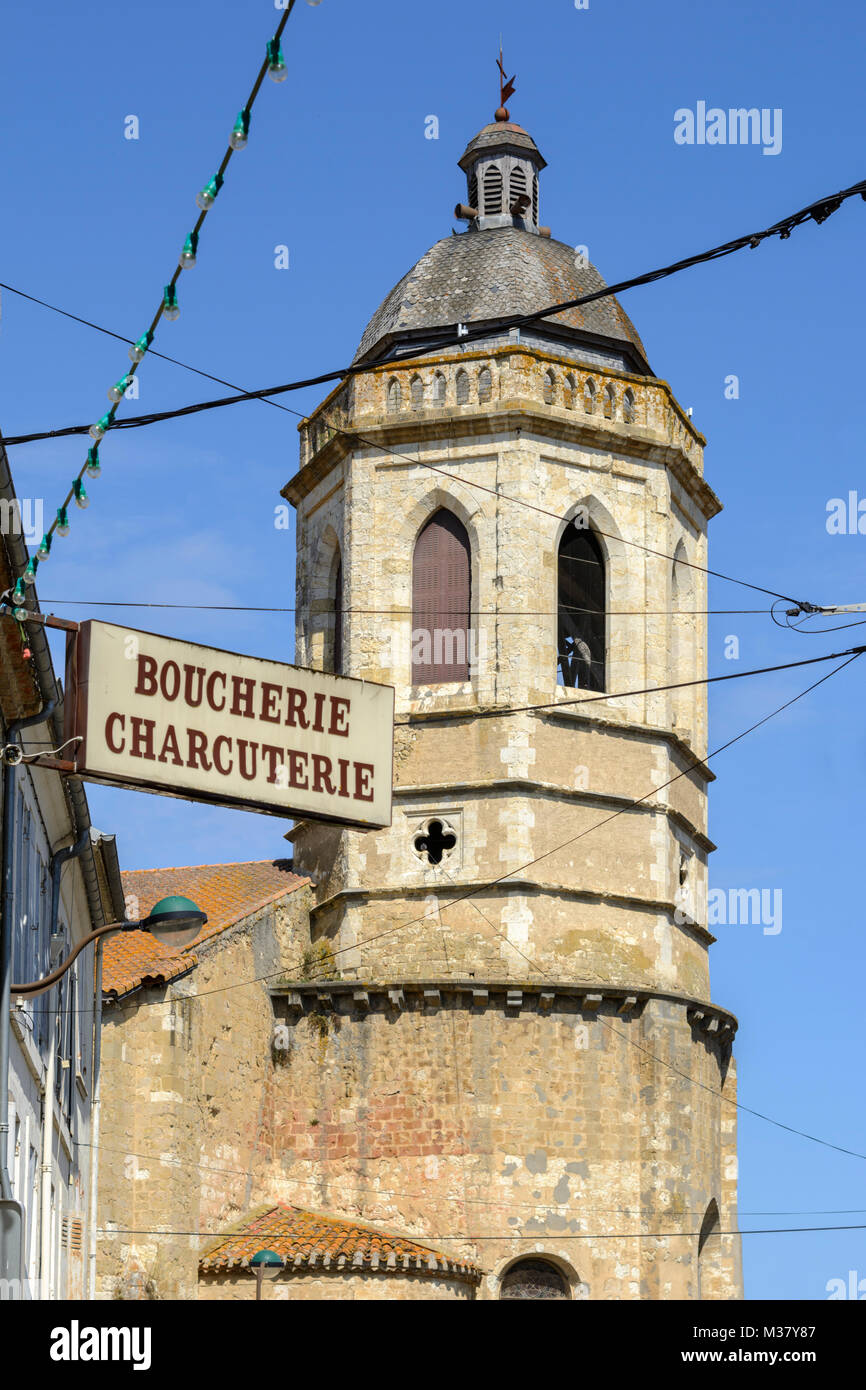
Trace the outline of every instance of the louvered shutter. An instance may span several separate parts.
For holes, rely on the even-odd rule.
[[[413,684],[434,684],[469,680],[470,579],[470,548],[468,536],[460,521],[449,511],[442,509],[433,516],[418,536],[413,561]]]

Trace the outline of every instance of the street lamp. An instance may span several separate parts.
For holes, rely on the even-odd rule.
[[[284,1268],[284,1262],[275,1251],[264,1249],[257,1252],[250,1260],[250,1266],[256,1277],[256,1301],[262,1300],[262,1284],[264,1279],[275,1280]]]
[[[105,925],[92,932],[76,945],[64,963],[41,980],[12,985],[11,994],[32,998],[51,989],[70,967],[76,958],[89,944],[110,933],[121,931],[146,930],[162,945],[176,949],[189,945],[207,922],[207,916],[190,898],[174,895],[162,899],[153,907],[149,916],[139,921],[125,920]]]

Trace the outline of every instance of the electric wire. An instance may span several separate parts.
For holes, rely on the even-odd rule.
[[[254,1169],[229,1168],[171,1155],[133,1151],[102,1143],[94,1144],[73,1139],[74,1147],[165,1164],[169,1167],[193,1168],[205,1173],[250,1178]],[[470,1205],[487,1206],[506,1205],[510,1208],[525,1208],[534,1212],[558,1212],[573,1205],[570,1201],[558,1202],[518,1201],[476,1197],[454,1197],[444,1193],[443,1200],[457,1203],[466,1200]],[[837,1215],[866,1214],[866,1209],[851,1208],[847,1209],[798,1209],[739,1211],[738,1216],[768,1216]],[[429,1198],[429,1190],[407,1190],[362,1187],[352,1184],[350,1197],[365,1196],[380,1197]],[[585,1212],[621,1215],[644,1219],[644,1213],[635,1207],[586,1207],[581,1201],[580,1212]],[[306,1187],[321,1191],[320,1179],[291,1179],[293,1187]],[[703,1217],[705,1208],[684,1215]]]
[[[864,649],[860,649],[837,667],[708,754],[704,760],[698,760],[643,796],[634,800],[567,840],[529,861],[442,904],[436,903],[439,915],[460,903],[467,901],[554,855],[638,806],[730,748],[795,704],[858,659]],[[656,1061],[730,1105],[787,1132],[846,1155],[866,1160],[866,1154],[823,1139],[729,1098],[682,1072],[664,1059],[648,1053]],[[425,913],[349,946],[332,950],[331,959],[350,951],[363,951],[376,942],[430,919],[430,913]],[[198,992],[194,997],[199,999],[276,979],[286,980],[292,967],[290,962],[278,970],[247,980]],[[136,1001],[136,1008],[165,1007],[171,1000]],[[510,941],[510,946],[536,969],[542,969]],[[309,982],[327,982],[327,976],[312,976]],[[632,1042],[611,1025],[606,1025],[613,1032]],[[477,909],[492,928],[484,913]],[[641,1052],[647,1050],[633,1043]],[[86,1014],[92,1010],[78,1010]]]
[[[136,1228],[113,1229],[99,1227],[98,1234],[100,1239],[140,1235],[157,1236],[165,1238],[184,1237],[204,1239],[245,1239],[245,1231],[236,1229],[222,1232]],[[699,1229],[692,1231],[609,1232],[555,1233],[555,1241],[668,1239],[672,1238],[699,1239],[703,1232]],[[422,1235],[405,1235],[400,1238],[423,1246],[426,1241],[439,1240],[476,1242],[511,1241],[527,1237],[518,1232],[508,1234],[468,1232],[426,1232]],[[713,1231],[714,1236],[726,1237],[866,1230],[866,1224],[775,1228],[756,1228]]]
[[[279,53],[279,41],[297,0],[287,0],[268,47],[268,55],[262,63],[242,112],[248,124],[252,110],[270,64],[271,52]],[[147,331],[142,337],[146,344],[141,359],[132,361],[123,379],[127,382],[133,378],[150,345],[158,325],[166,311],[168,295],[174,294],[176,283],[185,269],[180,259],[165,289],[164,295]],[[65,513],[83,479],[88,466],[89,459],[82,466],[56,516],[45,534],[49,542],[59,523],[60,515]],[[229,142],[212,184],[215,188],[214,200],[222,185],[224,175],[236,149]],[[209,206],[202,205],[190,237],[195,250],[201,228],[213,204],[213,198]],[[96,444],[113,428],[119,424],[115,417],[122,394],[101,422],[105,427]],[[90,433],[91,426],[87,425],[72,433]],[[0,434],[0,448],[7,442]]]
[[[455,325],[454,341],[463,344],[515,327],[528,327],[542,320],[581,306],[669,277],[691,267],[729,255],[748,246],[754,248],[767,238],[778,235],[785,240],[794,228],[811,219],[820,224],[846,200],[858,195],[866,201],[866,180],[862,180],[848,188],[814,202],[761,231],[749,233],[705,251],[590,293],[525,314],[502,316],[481,322]],[[112,423],[112,429],[135,428],[170,419],[337,381],[379,369],[388,362],[354,364],[299,381],[237,393],[232,396],[194,403],[171,410],[128,417]],[[50,431],[0,438],[0,444],[21,444],[88,432],[89,426],[81,425]],[[287,17],[287,13],[276,31],[279,35]]]

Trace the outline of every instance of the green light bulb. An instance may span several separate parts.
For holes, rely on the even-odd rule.
[[[22,606],[26,604],[26,596],[23,579],[20,576],[16,581],[13,592],[13,602],[18,606]]]
[[[35,584],[36,576],[36,572],[39,562],[38,558],[32,556],[28,561],[23,574],[24,583],[29,586]]]
[[[152,341],[153,334],[149,331],[144,334],[133,344],[129,347],[129,356],[132,362],[136,364],[140,363],[143,359]]]
[[[49,557],[52,541],[51,535],[46,533],[43,537],[37,551],[37,556],[40,562],[44,562]]]
[[[121,400],[126,390],[133,380],[132,374],[126,374],[108,390],[108,398],[115,404]]]
[[[101,470],[101,465],[98,454],[98,446],[94,446],[88,450],[85,470],[90,478],[96,478],[100,476]]]
[[[85,509],[89,506],[90,500],[86,492],[82,479],[78,478],[73,481],[72,487],[75,503],[81,509]]]
[[[198,207],[203,211],[208,211],[213,205],[222,185],[223,180],[221,175],[217,174],[196,196],[196,202]]]
[[[56,529],[59,536],[64,537],[68,534],[70,529],[67,510],[66,506],[62,506],[57,510]]]
[[[250,120],[250,111],[246,108],[239,113],[230,137],[230,144],[233,149],[238,150],[242,149],[247,145]]]
[[[198,233],[194,231],[187,236],[181,253],[179,262],[182,268],[189,269],[193,267],[196,263],[198,240]]]
[[[286,80],[288,75],[279,40],[274,39],[268,41],[267,48],[268,76],[275,82],[280,83]]]
[[[171,321],[175,321],[180,316],[180,309],[177,300],[176,288],[171,285],[165,286],[163,305],[164,316]]]
[[[105,433],[110,426],[111,422],[111,413],[108,412],[89,428],[89,435],[98,442],[102,439]]]

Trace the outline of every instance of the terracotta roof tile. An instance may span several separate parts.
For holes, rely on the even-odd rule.
[[[235,1267],[246,1268],[252,1256],[260,1249],[274,1250],[289,1266],[300,1269],[352,1269],[375,1270],[383,1274],[446,1274],[475,1283],[481,1280],[481,1270],[471,1263],[453,1259],[412,1239],[395,1235],[356,1221],[311,1212],[285,1204],[278,1204],[248,1221],[234,1234],[221,1238],[200,1261],[200,1271],[208,1273],[225,1272]]]
[[[103,993],[116,999],[147,983],[164,983],[187,972],[197,964],[196,948],[244,918],[291,893],[309,881],[293,873],[284,859],[240,863],[164,868],[123,872],[122,879],[130,918],[145,917],[159,899],[175,894],[190,897],[207,913],[208,921],[195,941],[181,951],[163,947],[147,932],[131,931],[108,937],[104,946],[103,967]]]

